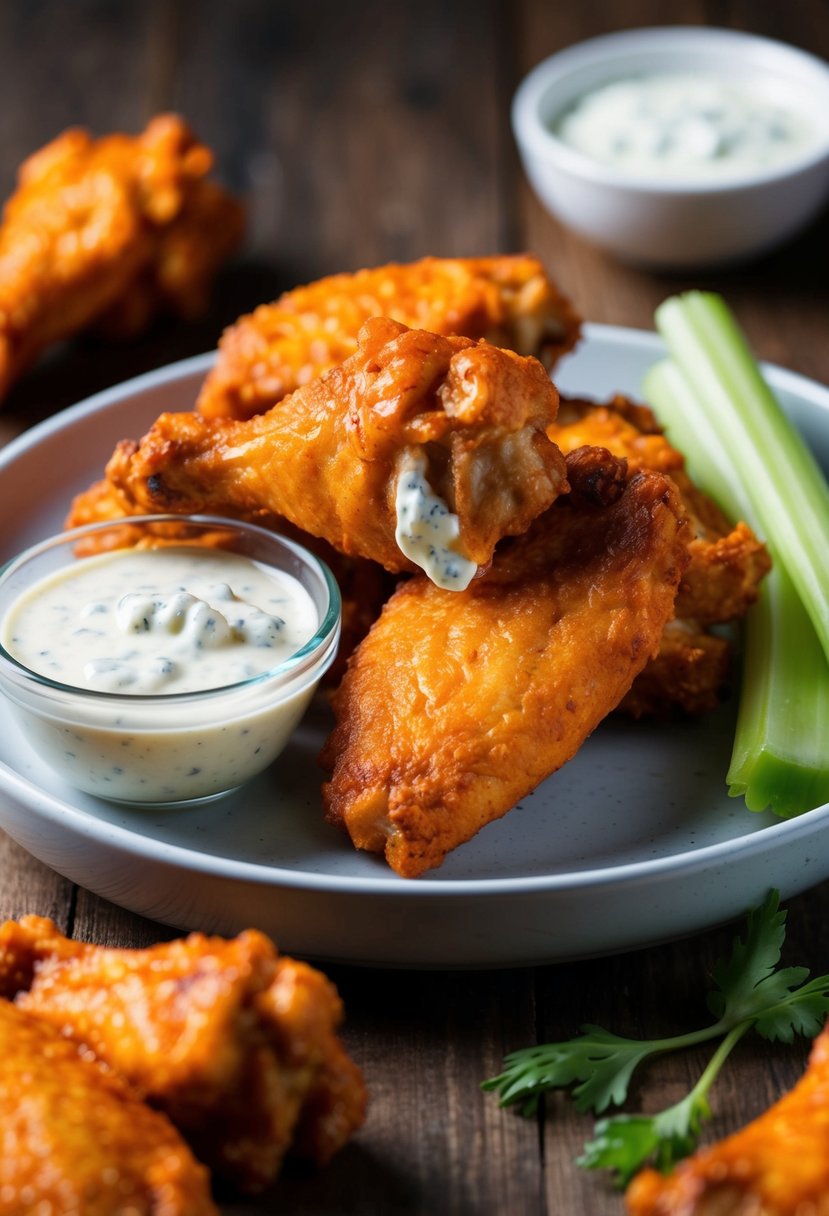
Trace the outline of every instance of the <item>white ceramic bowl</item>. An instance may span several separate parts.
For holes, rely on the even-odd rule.
[[[65,684],[30,669],[0,643],[0,686],[21,729],[40,758],[78,789],[112,800],[150,805],[204,801],[243,784],[271,764],[288,742],[325,671],[334,659],[340,634],[341,601],[337,586],[326,566],[300,546],[254,525],[211,517],[150,516],[129,521],[163,536],[161,552],[169,556],[173,545],[192,546],[209,538],[210,553],[227,550],[294,578],[311,598],[320,624],[304,645],[265,671],[235,683],[196,692],[144,695],[102,692]],[[88,525],[54,536],[25,550],[0,570],[0,622],[21,596],[57,573],[98,559],[84,554],[85,547],[104,552],[130,544],[119,523]],[[163,534],[172,525],[176,539]]]
[[[741,260],[782,243],[815,216],[829,193],[829,67],[819,59],[787,45],[751,35],[714,28],[668,27],[625,31],[583,42],[548,58],[531,71],[517,90],[512,107],[513,129],[528,178],[543,204],[567,226],[623,259],[647,265],[667,267],[706,266]],[[789,99],[792,106],[806,112],[816,128],[816,137],[809,149],[778,167],[746,172],[724,180],[636,175],[601,163],[573,149],[552,133],[552,124],[585,93],[611,81],[644,73],[708,73]]]

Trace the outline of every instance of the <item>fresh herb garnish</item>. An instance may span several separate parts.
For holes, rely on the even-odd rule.
[[[523,1115],[534,1115],[542,1095],[555,1089],[570,1088],[577,1110],[602,1112],[625,1101],[633,1072],[644,1059],[711,1040],[721,1041],[696,1085],[682,1101],[652,1116],[622,1115],[600,1120],[578,1163],[587,1168],[611,1168],[622,1186],[649,1160],[665,1170],[696,1147],[702,1124],[709,1114],[708,1094],[731,1049],[750,1028],[766,1039],[791,1042],[795,1034],[815,1036],[829,1013],[829,974],[810,980],[806,967],[777,968],[785,936],[786,913],[779,906],[779,894],[772,890],[762,905],[748,914],[745,938],[735,938],[729,957],[712,971],[714,986],[706,1002],[716,1022],[698,1031],[654,1040],[632,1040],[589,1025],[573,1039],[517,1051],[505,1056],[503,1073],[484,1082],[481,1088],[499,1093],[501,1106],[518,1105]]]

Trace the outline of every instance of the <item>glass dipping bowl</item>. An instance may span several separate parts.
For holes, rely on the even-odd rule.
[[[228,550],[295,578],[312,599],[320,623],[310,640],[270,669],[237,683],[196,692],[146,695],[100,692],[61,683],[26,667],[0,642],[0,690],[7,697],[18,725],[37,754],[72,786],[110,800],[149,805],[190,803],[212,798],[240,786],[269,766],[284,748],[336,653],[341,625],[341,600],[336,582],[326,565],[298,544],[255,525],[209,516],[145,516],[81,527],[50,538],[25,550],[0,569],[0,627],[17,599],[47,577],[96,553],[132,547],[143,533],[142,548],[196,545]]]

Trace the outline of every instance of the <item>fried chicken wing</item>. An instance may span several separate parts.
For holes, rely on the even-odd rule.
[[[439,334],[482,339],[541,359],[548,368],[577,341],[580,322],[573,309],[548,278],[541,263],[530,255],[461,259],[426,258],[411,264],[391,265],[332,276],[285,293],[274,303],[263,305],[231,326],[220,340],[217,363],[208,376],[198,399],[198,410],[206,417],[246,418],[269,409],[284,396],[341,363],[356,351],[358,334],[364,322],[374,316],[388,316],[408,326]]]
[[[680,1163],[668,1177],[648,1168],[638,1175],[627,1190],[626,1207],[631,1216],[825,1216],[829,1211],[829,1030],[825,1029],[815,1041],[806,1072],[794,1089],[747,1127]]]
[[[690,520],[693,534],[689,547],[690,561],[677,594],[676,614],[705,626],[740,619],[756,599],[760,582],[772,565],[765,546],[742,521],[733,526],[713,500],[696,486],[685,470],[685,457],[669,443],[651,410],[618,395],[606,404],[569,398],[561,399],[558,416],[547,432],[564,453],[592,444],[605,447],[614,454],[625,458],[632,469],[652,469],[668,474],[677,485]]]
[[[58,1216],[219,1216],[211,1197],[207,1170],[199,1164],[166,1116],[144,1104],[122,1080],[54,1026],[6,1001],[0,1004],[0,1216],[46,1213]]]
[[[732,525],[713,501],[697,487],[686,472],[684,456],[669,443],[649,408],[618,396],[606,403],[564,398],[548,434],[565,454],[586,444],[598,444],[625,458],[632,469],[653,469],[669,475],[676,484],[691,523],[690,560],[677,593],[676,619],[665,633],[659,655],[644,670],[618,708],[635,716],[664,715],[677,708],[694,715],[716,707],[727,684],[731,647],[725,639],[709,631],[709,626],[740,619],[756,599],[759,585],[770,568],[770,558],[764,545],[743,521]]]
[[[51,921],[33,916],[0,926],[0,993],[14,997],[19,1008],[55,1026],[107,1064],[152,1105],[164,1111],[189,1140],[199,1157],[242,1189],[255,1192],[274,1181],[286,1152],[308,1156],[320,1164],[328,1160],[362,1122],[366,1097],[361,1075],[335,1033],[343,1012],[337,992],[321,973],[302,963],[279,956],[269,939],[251,930],[230,941],[197,935],[142,950],[98,947],[64,938]]]
[[[83,130],[70,129],[28,159],[20,168],[17,191],[6,203],[0,228],[0,397],[47,345],[97,323],[112,333],[135,334],[159,308],[189,316],[202,306],[215,270],[241,240],[244,219],[240,205],[217,185],[204,179],[212,164],[211,153],[176,115],[157,116],[137,138],[116,134],[96,140]]]
[[[404,553],[398,539],[397,496],[400,478],[421,467],[429,489],[443,500],[437,511],[457,517],[457,538],[452,552],[475,566],[486,567],[500,538],[519,533],[566,488],[564,459],[545,433],[555,414],[558,397],[541,363],[486,343],[410,330],[392,320],[374,317],[361,329],[359,350],[342,365],[283,400],[269,411],[246,421],[208,420],[191,413],[162,415],[139,444],[122,442],[107,467],[107,476],[123,498],[150,511],[207,512],[251,516],[264,510],[278,514],[345,554],[372,559],[393,573],[418,569]]]
[[[599,722],[613,709],[657,647],[687,561],[687,525],[674,485],[660,474],[640,471],[627,480],[623,463],[594,448],[569,457],[568,474],[573,488],[523,534],[498,550],[490,572],[463,592],[445,592],[420,576],[399,587],[354,655],[333,703],[337,722],[321,758],[332,775],[324,790],[327,817],[347,829],[356,848],[382,853],[395,872],[411,878],[441,863],[448,852],[509,810],[526,793],[570,759]]]

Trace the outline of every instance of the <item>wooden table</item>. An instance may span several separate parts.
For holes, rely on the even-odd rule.
[[[198,325],[168,325],[130,346],[114,349],[79,342],[50,357],[13,391],[0,418],[3,442],[56,409],[136,372],[213,346],[224,323],[288,286],[329,272],[426,254],[473,254],[531,248],[539,253],[588,319],[649,328],[656,303],[678,288],[697,284],[726,293],[760,356],[829,383],[829,229],[825,217],[795,243],[755,264],[719,275],[655,275],[618,265],[559,228],[541,209],[523,179],[508,127],[508,101],[521,74],[548,53],[583,38],[627,25],[662,24],[668,10],[656,0],[567,5],[471,0],[336,5],[308,0],[253,0],[108,4],[103,0],[10,0],[0,7],[0,192],[9,193],[18,161],[68,124],[135,130],[156,110],[179,109],[216,150],[220,175],[250,200],[251,228],[245,255],[223,275],[214,310]],[[414,973],[330,968],[348,1009],[346,1041],[365,1072],[372,1099],[367,1125],[354,1142],[319,1176],[283,1178],[273,1199],[237,1210],[329,1215],[539,1214],[608,1216],[622,1212],[621,1200],[602,1176],[585,1175],[572,1164],[592,1124],[555,1099],[536,1123],[503,1111],[477,1088],[509,1048],[571,1036],[585,1020],[646,1037],[693,1027],[704,1019],[703,978],[734,932],[724,929],[688,941],[603,960],[493,973]],[[171,934],[169,930],[130,915],[67,882],[0,837],[0,917],[32,912],[53,916],[68,933],[100,942],[139,945]],[[773,1046],[749,1038],[740,1045],[715,1090],[710,1136],[722,1134],[756,1114],[799,1076],[807,1045]],[[669,19],[681,23],[713,22],[779,37],[829,57],[829,25],[823,0],[748,2],[676,0]],[[824,972],[829,962],[829,883],[790,902],[788,959]],[[660,1109],[683,1094],[707,1058],[703,1050],[660,1062],[633,1092],[637,1109]]]

